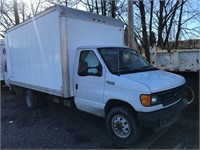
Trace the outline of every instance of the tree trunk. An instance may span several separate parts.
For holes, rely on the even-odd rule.
[[[101,0],[101,5],[102,11],[102,15],[104,16],[108,15],[106,13],[107,10],[106,9],[106,0]]]
[[[143,1],[139,1],[139,6],[141,17],[142,32],[143,38],[143,43],[145,51],[145,55],[148,61],[150,61],[149,46],[148,38],[146,26],[145,12],[144,5]]]
[[[96,12],[98,15],[99,13],[99,9],[97,0],[95,0]]]
[[[23,3],[22,6],[22,21],[25,21],[25,3]]]
[[[92,10],[91,12],[94,12],[94,2],[95,1],[91,0],[92,2],[92,8],[91,6]]]
[[[87,5],[89,9],[89,12],[93,12],[92,8],[91,8],[89,0],[87,0]]]
[[[153,46],[154,42],[154,39],[152,38],[154,38],[152,34],[152,25],[153,11],[154,1],[152,0],[150,0],[151,6],[150,11],[150,15],[149,28],[149,33],[150,37],[149,35],[150,39],[150,46]]]
[[[18,9],[18,5],[17,0],[13,0],[14,6],[14,14],[15,20],[15,24],[19,24],[20,23]]]
[[[176,12],[179,2],[180,1],[177,1],[174,8],[172,16],[170,20],[169,26],[167,30],[166,35],[165,41],[164,41],[163,45],[165,48],[169,40],[169,37],[170,33],[173,23]]]
[[[116,7],[115,0],[112,0],[111,3],[111,14],[112,18],[115,18],[116,16]]]
[[[159,17],[158,32],[158,41],[157,45],[161,47],[163,47],[163,40],[162,36],[163,28],[163,10],[165,3],[165,1],[161,0],[160,3],[160,8]]]
[[[175,47],[178,47],[178,42],[181,29],[181,25],[182,17],[183,10],[184,0],[182,0],[181,3],[180,13],[179,16],[178,27],[176,37],[175,43]]]

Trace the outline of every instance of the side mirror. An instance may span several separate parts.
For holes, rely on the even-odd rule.
[[[86,62],[80,62],[79,65],[78,70],[78,74],[81,76],[87,76],[88,74],[88,63]]]
[[[94,76],[102,76],[102,66],[90,67],[88,67],[88,63],[86,62],[80,62],[79,64],[78,71],[78,75],[83,76],[89,76],[87,75]]]
[[[101,75],[102,77],[102,67],[103,66],[99,65],[96,67],[97,71],[96,75],[100,77]]]

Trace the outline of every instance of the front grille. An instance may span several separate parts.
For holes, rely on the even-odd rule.
[[[163,106],[166,106],[171,104],[181,99],[183,96],[184,85],[181,86],[173,89],[172,89],[158,93],[158,97],[160,101],[161,103],[162,101]]]

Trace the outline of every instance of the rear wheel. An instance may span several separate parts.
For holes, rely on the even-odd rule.
[[[127,144],[131,144],[137,141],[139,138],[141,134],[141,129],[136,119],[136,118],[132,112],[132,111],[128,110],[130,109],[126,107],[116,107],[112,109],[111,110],[108,114],[106,120],[107,128],[109,132],[113,138],[115,140],[118,142]]]
[[[38,106],[38,98],[36,94],[36,92],[29,90],[27,92],[26,90],[25,97],[26,105],[28,109],[36,109]]]

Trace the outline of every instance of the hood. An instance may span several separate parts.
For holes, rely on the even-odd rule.
[[[157,71],[150,71],[135,73],[131,74],[121,75],[121,76],[129,79],[132,80],[136,81],[145,85],[149,87],[150,91],[153,93],[162,91],[174,88],[182,85],[186,82],[184,78],[182,76],[168,72],[159,70],[155,70]]]

